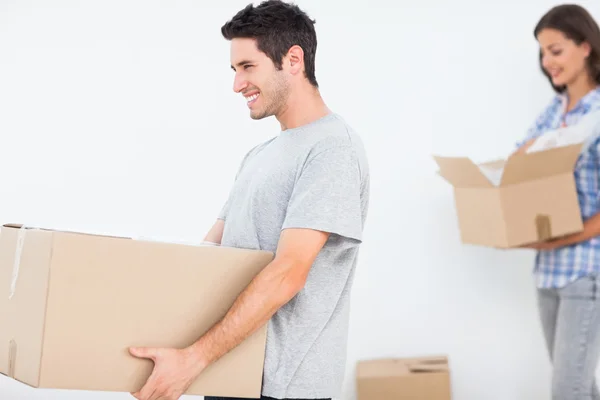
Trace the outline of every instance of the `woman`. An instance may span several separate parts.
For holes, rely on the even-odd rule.
[[[600,395],[594,379],[600,351],[600,140],[596,140],[582,153],[577,162],[574,173],[580,205],[584,221],[584,232],[554,240],[529,246],[537,250],[535,270],[540,316],[545,338],[553,367],[552,386],[552,399],[570,400],[587,399],[600,400]],[[523,151],[538,137],[547,131],[577,123],[581,118],[591,112],[600,110],[600,30],[597,24],[586,10],[576,5],[562,5],[551,9],[539,22],[533,32],[540,46],[540,65],[557,95],[535,121],[519,151]]]

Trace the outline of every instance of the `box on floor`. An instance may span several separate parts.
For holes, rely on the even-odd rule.
[[[13,225],[4,225],[0,232],[0,364],[0,373],[37,388],[133,392],[140,389],[152,371],[153,361],[134,358],[127,350],[132,346],[183,347],[192,343],[224,316],[237,297],[250,282],[274,257],[270,252],[219,247],[183,245],[41,229],[27,229]],[[189,389],[188,394],[240,397],[260,397],[266,339],[266,325],[253,335],[204,371]]]
[[[450,375],[447,356],[437,356],[435,357],[401,358],[376,359],[359,361],[357,365],[356,376],[357,400],[451,400],[451,386]]]

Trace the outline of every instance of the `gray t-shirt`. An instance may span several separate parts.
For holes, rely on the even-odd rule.
[[[263,386],[263,395],[276,398],[327,398],[339,396],[345,372],[350,293],[369,202],[369,168],[362,142],[355,132],[336,114],[330,114],[314,122],[298,128],[283,131],[277,136],[251,150],[244,158],[229,197],[219,216],[225,223],[222,246],[276,251],[281,230],[288,228],[307,228],[330,232],[331,236],[314,262],[303,290],[277,312],[269,322]]]

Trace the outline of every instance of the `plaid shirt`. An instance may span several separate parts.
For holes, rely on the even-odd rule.
[[[537,286],[541,288],[555,288],[562,287],[581,277],[600,272],[600,236],[583,242],[552,250],[543,250],[537,252],[534,271]],[[575,166],[574,175],[582,217],[584,221],[600,211],[600,139],[596,139],[580,156]],[[564,115],[565,96],[558,94],[536,120],[526,135],[526,139],[519,143],[520,146],[530,139],[541,135],[547,131],[556,129],[563,125],[569,125],[576,124],[579,119],[591,111],[600,110],[600,87],[585,95],[572,110]]]

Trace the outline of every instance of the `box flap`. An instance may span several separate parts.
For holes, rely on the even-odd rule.
[[[357,368],[357,378],[386,377],[394,377],[405,376],[415,374],[449,372],[448,359],[442,355],[438,357],[402,358],[396,358],[378,359],[359,361]]]
[[[573,171],[583,145],[584,144],[580,143],[579,144],[571,145],[538,152],[513,154],[507,161],[504,170],[501,182],[501,186],[505,186],[548,177]]]
[[[437,358],[417,360],[413,362],[408,362],[408,368],[410,372],[414,374],[423,373],[429,373],[448,372],[449,369],[448,364],[448,360],[444,357]]]
[[[490,182],[482,172],[479,167],[468,158],[464,157],[451,157],[433,156],[440,169],[438,173],[452,185],[455,187],[459,187],[463,188],[467,187],[480,188],[493,187],[492,183]]]
[[[110,235],[109,234],[105,234],[86,232],[73,231],[56,229],[33,226],[23,224],[13,223],[6,223],[1,226],[3,227],[15,229],[32,229],[40,231],[63,233],[81,235],[95,236],[115,238],[124,239],[132,239],[131,237]]]
[[[406,364],[400,359],[375,359],[373,360],[367,360],[359,361],[357,367],[356,374],[358,378],[366,378],[386,376],[403,376],[409,374],[409,370]]]
[[[486,167],[494,169],[503,169],[506,162],[506,160],[502,159],[497,159],[499,160],[494,160],[477,164],[481,167]]]
[[[3,224],[3,227],[19,229],[23,227],[25,225],[21,224],[11,223],[5,223],[7,224]]]

